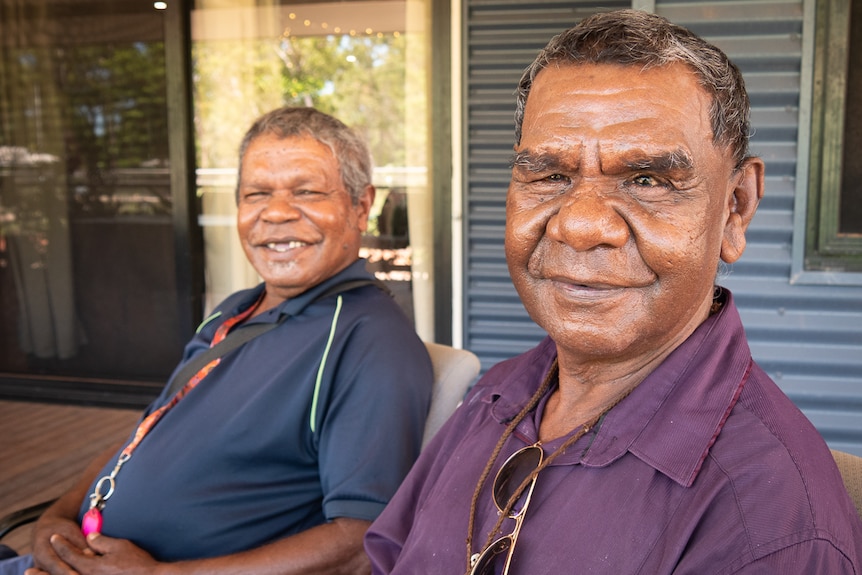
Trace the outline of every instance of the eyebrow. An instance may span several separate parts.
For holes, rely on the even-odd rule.
[[[694,169],[694,163],[690,155],[684,149],[677,149],[670,152],[653,155],[645,154],[641,157],[626,162],[626,166],[632,170],[641,170],[659,172],[667,172],[681,170],[686,171]]]
[[[539,172],[549,170],[559,170],[571,166],[560,159],[559,155],[544,153],[535,153],[528,150],[513,153],[508,164],[510,169],[517,167],[524,168],[532,172]]]
[[[653,154],[642,151],[633,151],[631,155],[635,157],[627,159],[622,165],[629,171],[649,171],[659,173],[666,173],[676,171],[690,171],[694,169],[694,162],[688,152],[680,148],[671,151]],[[532,172],[559,171],[576,167],[564,161],[559,155],[551,153],[538,153],[526,150],[512,154],[509,163],[510,170],[518,167],[526,169]]]

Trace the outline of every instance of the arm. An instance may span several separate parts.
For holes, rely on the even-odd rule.
[[[158,563],[146,552],[129,541],[101,535],[85,540],[81,533],[78,518],[81,503],[88,497],[90,487],[107,462],[113,458],[124,443],[118,443],[105,451],[92,461],[75,485],[44,513],[35,526],[33,537],[33,553],[36,569],[28,570],[28,575],[49,573],[53,575],[141,574],[145,573],[163,575],[207,573],[212,574],[254,573],[264,575],[271,573],[292,574],[370,574],[370,567],[362,546],[362,539],[371,522],[357,519],[341,518],[255,549],[222,557],[172,563]]]
[[[280,574],[329,575],[350,575],[370,573],[370,566],[362,548],[362,538],[369,525],[367,521],[339,518],[329,523],[317,526],[295,535],[252,550],[221,557],[170,563],[159,563],[144,551],[125,540],[93,535],[89,539],[90,547],[98,554],[90,555],[62,538],[54,538],[53,545],[60,557],[82,575],[104,575],[115,574],[138,575],[237,575],[251,573],[258,575]]]

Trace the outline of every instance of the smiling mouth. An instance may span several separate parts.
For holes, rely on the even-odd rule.
[[[588,282],[559,279],[552,279],[551,281],[564,291],[570,294],[574,294],[585,295],[589,294],[596,295],[608,295],[618,293],[632,289],[639,289],[647,285],[643,282],[622,282],[610,283],[598,281],[586,281]]]
[[[267,248],[280,253],[284,253],[290,250],[300,248],[309,245],[307,242],[298,241],[294,240],[295,241],[283,242],[270,242],[266,244]]]
[[[602,284],[589,284],[566,282],[561,282],[561,285],[566,289],[573,291],[593,291],[597,292],[606,291],[613,291],[621,289],[621,286],[613,286]]]

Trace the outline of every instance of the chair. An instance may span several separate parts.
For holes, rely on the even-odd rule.
[[[426,347],[431,358],[434,376],[431,404],[424,431],[422,448],[426,445],[461,402],[468,388],[480,372],[480,362],[476,355],[469,351],[435,343],[426,342]]]
[[[862,457],[833,449],[831,451],[840,472],[846,488],[855,506],[860,519],[862,519]]]
[[[32,506],[21,509],[8,514],[4,517],[0,518],[0,540],[13,530],[28,523],[32,522],[39,518],[43,511],[52,504],[55,500],[51,500],[45,501]]]
[[[480,362],[476,355],[468,351],[441,344],[426,342],[426,347],[432,362],[434,381],[432,391],[432,400],[424,430],[422,448],[426,445],[461,402],[469,386],[480,372]],[[0,519],[0,539],[13,530],[36,520],[53,501],[51,500],[13,512]]]

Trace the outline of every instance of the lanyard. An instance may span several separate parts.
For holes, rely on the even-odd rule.
[[[221,358],[217,357],[202,367],[167,403],[144,418],[138,426],[131,442],[122,450],[112,471],[99,479],[89,497],[90,501],[89,509],[82,518],[82,531],[85,536],[92,532],[101,532],[102,522],[102,516],[101,511],[115,490],[117,475],[124,464],[128,461],[143,439],[152,429],[161,418],[203,380],[220,362]],[[260,304],[263,299],[263,293],[259,300],[247,310],[226,320],[217,330],[210,345],[211,348],[224,340],[231,328],[249,317]]]

